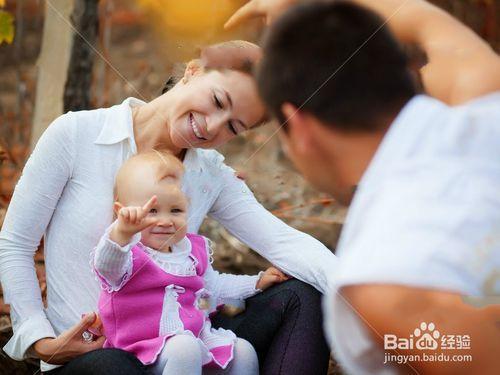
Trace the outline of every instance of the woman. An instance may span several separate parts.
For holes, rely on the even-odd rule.
[[[158,147],[168,148],[183,161],[186,169],[183,188],[190,200],[188,231],[196,233],[206,214],[211,215],[237,237],[285,272],[296,278],[248,300],[245,312],[233,318],[217,316],[213,325],[230,329],[253,344],[258,354],[263,373],[325,373],[328,362],[328,351],[321,332],[320,294],[299,279],[324,292],[327,287],[327,275],[337,263],[335,257],[318,241],[287,226],[268,212],[257,202],[245,183],[235,177],[233,170],[224,164],[222,155],[211,149],[225,143],[242,132],[262,122],[265,113],[252,77],[246,72],[227,69],[204,70],[199,61],[189,64],[182,80],[170,90],[147,104],[132,97],[111,108],[67,113],[54,121],[41,138],[26,165],[11,202],[0,236],[0,275],[7,301],[11,306],[14,335],[4,349],[15,360],[34,355],[42,359],[42,370],[61,374],[144,373],[145,369],[133,356],[121,351],[99,349],[103,341],[82,342],[82,333],[95,321],[92,313],[79,320],[82,314],[95,310],[99,287],[89,267],[90,252],[112,219],[113,181],[119,166],[132,155]],[[33,265],[33,255],[42,236],[45,240],[48,307],[44,312]],[[55,370],[46,363],[66,365]],[[233,45],[237,53],[241,55],[243,48]]]

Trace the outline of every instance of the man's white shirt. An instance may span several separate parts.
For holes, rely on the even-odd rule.
[[[360,284],[393,284],[455,292],[468,296],[500,295],[500,91],[459,106],[451,107],[429,96],[416,96],[405,106],[390,127],[359,185],[347,216],[337,251],[340,261],[334,280],[334,292],[325,300],[326,328],[334,353],[348,372],[356,375],[394,373],[394,369],[383,364],[384,354],[370,339],[360,317],[349,307],[337,292],[344,286]]]

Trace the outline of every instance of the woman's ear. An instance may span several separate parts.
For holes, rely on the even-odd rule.
[[[193,77],[202,73],[204,70],[201,59],[192,59],[187,65],[182,79],[182,83],[186,83]]]

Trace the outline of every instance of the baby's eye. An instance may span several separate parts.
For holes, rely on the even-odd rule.
[[[157,209],[153,208],[151,209],[150,209],[149,213],[152,214],[156,214],[157,213]]]
[[[172,210],[171,208],[171,213],[181,213],[184,211],[181,209],[177,208],[173,208]]]

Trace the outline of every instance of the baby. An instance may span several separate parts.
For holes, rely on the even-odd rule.
[[[214,368],[223,373],[241,375],[258,373],[258,362],[254,347],[228,330],[212,328],[207,310],[202,308],[207,297],[216,298],[244,299],[289,278],[273,266],[256,276],[220,274],[212,268],[209,241],[201,235],[186,233],[188,200],[181,190],[182,164],[176,157],[168,153],[153,151],[134,156],[125,162],[116,176],[114,209],[117,219],[108,229],[97,246],[93,260],[93,266],[103,288],[99,301],[99,312],[106,338],[104,347],[119,348],[135,354],[144,365],[151,365],[156,374],[202,374],[202,368]]]

